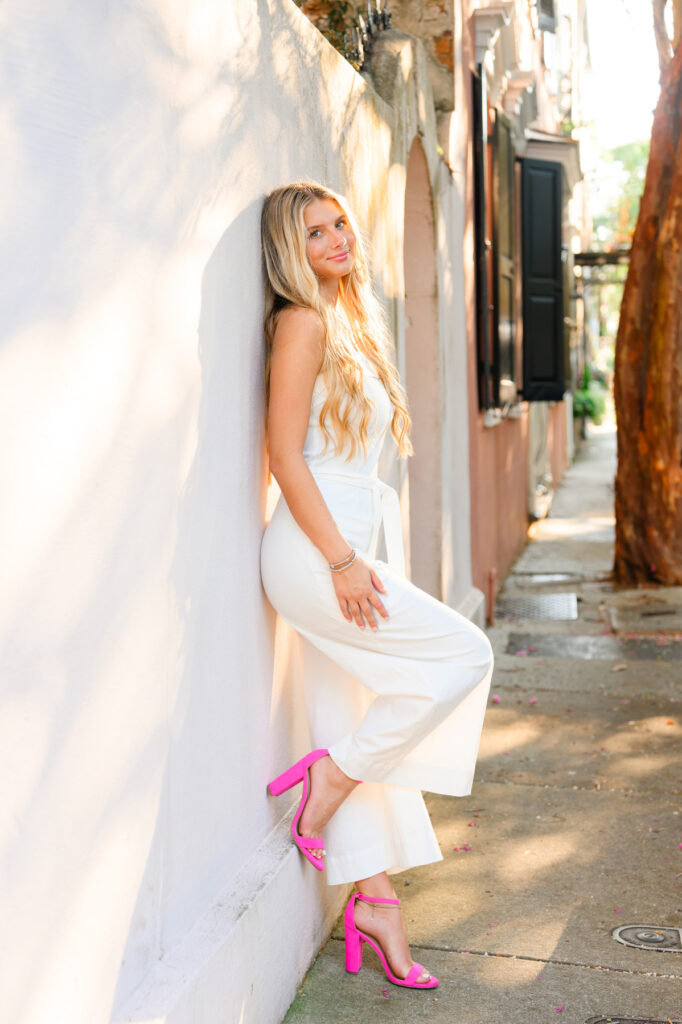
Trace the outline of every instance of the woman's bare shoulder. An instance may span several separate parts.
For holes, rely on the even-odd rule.
[[[325,328],[322,319],[316,311],[310,308],[291,305],[284,308],[278,316],[273,341],[273,352],[285,350],[293,351],[300,355],[307,354],[312,358],[321,362],[324,351]]]
[[[289,333],[301,334],[317,339],[324,338],[324,325],[320,316],[313,308],[298,306],[291,304],[282,309],[277,318],[276,334]]]

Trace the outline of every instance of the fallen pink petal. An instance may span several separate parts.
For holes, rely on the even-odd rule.
[[[492,703],[496,703],[494,704],[500,703],[501,699],[499,695],[495,694],[493,694],[491,698]]]
[[[554,1010],[558,1013],[564,1012],[563,1011],[565,1007],[562,1005],[558,1006],[556,1006]]]
[[[529,704],[533,705],[533,704],[537,703],[537,699],[538,698],[534,697],[529,700]]]

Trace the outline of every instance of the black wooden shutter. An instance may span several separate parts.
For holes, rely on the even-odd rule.
[[[514,291],[515,283],[514,249],[515,245],[515,184],[514,167],[515,157],[510,120],[500,112],[496,110],[493,153],[493,256],[494,260],[493,297],[494,312],[493,335],[494,394],[498,405],[516,399],[516,390],[514,369],[515,325]]]
[[[528,401],[549,401],[562,399],[566,387],[562,247],[562,166],[555,162],[525,159],[523,163],[522,186],[523,256],[523,327],[524,379],[523,398]]]
[[[479,405],[483,410],[495,405],[494,386],[495,368],[493,364],[493,356],[490,323],[490,289],[488,275],[488,255],[489,241],[487,235],[487,152],[488,148],[487,127],[487,106],[485,78],[481,68],[481,73],[472,75],[473,89],[473,142],[475,229],[477,321],[477,358]]]
[[[556,12],[556,0],[538,0],[537,6],[538,8],[538,14],[539,28],[543,31],[556,32],[557,21]]]

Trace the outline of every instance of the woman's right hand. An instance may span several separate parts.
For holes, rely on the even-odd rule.
[[[350,622],[354,621],[362,629],[368,624],[373,631],[377,631],[378,627],[374,610],[386,620],[389,616],[378,594],[386,592],[386,588],[377,574],[359,555],[347,570],[332,573],[332,580],[342,614]]]

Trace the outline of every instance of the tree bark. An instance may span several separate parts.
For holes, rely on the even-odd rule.
[[[682,46],[678,46],[664,73],[659,101],[655,113],[648,167],[623,298],[616,345],[615,395],[618,430],[618,466],[616,482],[616,545],[614,570],[617,581],[629,584],[650,581],[671,585],[682,584],[682,91]]]
[[[673,50],[677,49],[682,38],[682,0],[672,0],[673,4],[673,37],[672,42]]]
[[[667,0],[653,0],[653,10],[654,32],[658,55],[659,65],[660,71],[662,76],[670,61],[672,53],[671,41],[668,35],[665,20],[665,9],[667,5]]]

